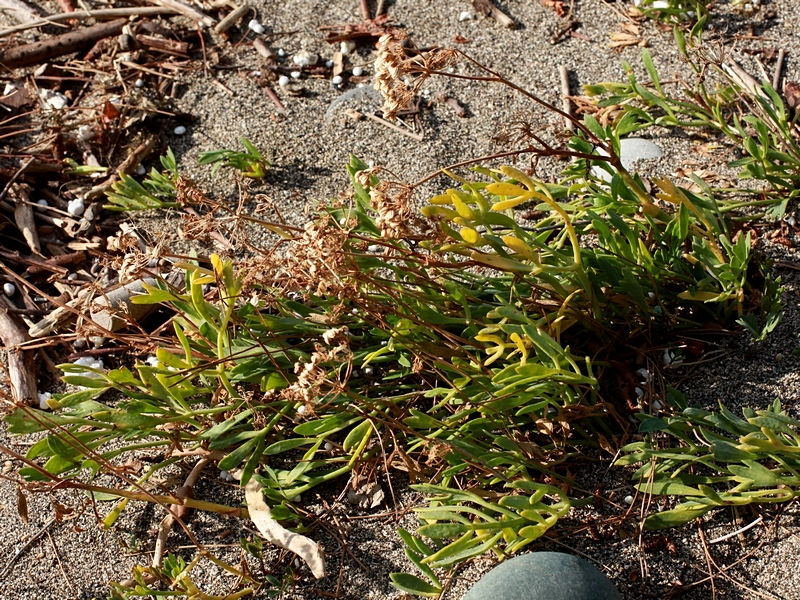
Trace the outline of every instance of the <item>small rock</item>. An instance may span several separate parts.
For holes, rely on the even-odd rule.
[[[306,51],[302,51],[293,56],[293,62],[298,66],[312,66],[316,64],[319,59],[319,55]]]
[[[352,69],[352,74],[357,77],[362,75],[363,73],[363,69],[360,67],[357,66]]]
[[[565,553],[555,552],[534,552],[508,559],[490,571],[469,590],[462,600],[485,600],[489,598],[493,600],[621,600],[621,596],[608,579],[592,564],[582,559]]]
[[[140,175],[140,176],[146,174],[146,168],[142,165],[141,164],[137,166],[135,170],[135,174]]]
[[[283,87],[287,86],[290,82],[290,78],[284,75],[279,78],[278,83],[281,87]]]
[[[14,284],[10,282],[7,282],[3,284],[3,290],[4,294],[8,297],[12,297],[16,292],[16,288]]]
[[[280,57],[285,57],[286,55],[286,53],[284,49],[280,48],[277,51],[277,55]]]
[[[37,205],[45,207],[49,206],[49,204],[47,200],[45,199],[40,199],[37,201]]]
[[[351,40],[346,40],[341,42],[340,46],[340,50],[343,55],[346,55],[356,49],[356,43]]]
[[[135,87],[140,89],[144,87],[145,83],[143,79],[139,78],[134,82]]]
[[[334,85],[338,85],[342,84],[343,80],[343,78],[339,75],[332,77],[332,82]]]
[[[301,76],[301,72],[299,71],[292,71],[290,74],[290,76],[294,79],[299,79]]]
[[[183,135],[185,134],[187,130],[185,126],[181,125],[180,125],[176,127],[175,126],[174,133],[176,135]]]

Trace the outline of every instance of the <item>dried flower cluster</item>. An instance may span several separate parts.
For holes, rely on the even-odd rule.
[[[339,276],[347,272],[345,263],[347,259],[344,249],[348,236],[347,224],[337,224],[330,216],[323,216],[317,220],[307,223],[301,236],[293,241],[286,255],[281,275],[286,277],[292,283],[291,287],[321,295],[346,295],[346,285]]]
[[[394,30],[380,37],[377,47],[377,56],[374,63],[375,79],[375,87],[382,95],[384,99],[383,113],[386,119],[393,120],[397,118],[397,113],[407,107],[425,80],[435,71],[454,65],[458,54],[452,49],[435,49],[427,53],[412,57],[407,56],[403,43],[407,38],[406,32]]]
[[[302,360],[295,363],[294,372],[298,377],[296,382],[284,389],[281,393],[282,398],[297,402],[303,402],[306,407],[312,409],[320,395],[323,388],[334,392],[338,389],[343,389],[342,385],[335,376],[331,377],[330,366],[349,362],[353,356],[349,346],[349,335],[346,327],[328,330],[330,335],[323,337],[328,344],[337,343],[334,347],[326,348],[318,344],[307,362]]]

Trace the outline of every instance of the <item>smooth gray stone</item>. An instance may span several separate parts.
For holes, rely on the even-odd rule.
[[[580,558],[568,554],[556,552],[533,552],[506,560],[490,571],[469,590],[462,600],[621,600],[621,595],[607,578],[592,564]]]

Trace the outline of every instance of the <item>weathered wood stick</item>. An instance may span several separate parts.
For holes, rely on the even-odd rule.
[[[250,10],[250,6],[244,4],[236,8],[219,22],[214,28],[215,32],[219,34],[225,33],[239,21],[243,18],[246,13]]]
[[[783,48],[779,49],[776,61],[775,69],[772,80],[772,87],[780,93],[780,84],[783,66],[786,52]]]
[[[103,23],[36,42],[11,48],[0,54],[0,63],[7,68],[12,69],[41,63],[56,57],[72,53],[91,45],[101,39],[119,34],[128,19],[119,19],[108,23]]]
[[[9,191],[9,197],[14,200],[15,204],[14,209],[14,216],[16,224],[23,236],[29,248],[36,254],[41,255],[41,247],[36,229],[33,210],[30,201],[26,185],[14,184]]]
[[[568,69],[561,64],[558,68],[560,77],[562,100],[562,109],[565,114],[564,121],[566,129],[570,131],[574,131],[575,125],[573,121],[567,117],[572,115],[571,103],[569,99],[570,93]]]
[[[215,19],[204,13],[178,0],[155,0],[155,3],[161,6],[173,9],[176,12],[196,22],[198,22],[207,27],[211,27],[216,23]]]
[[[509,28],[513,28],[517,25],[514,20],[502,11],[489,0],[473,0],[472,5],[477,12],[496,20],[505,27]]]
[[[51,24],[74,20],[101,19],[132,16],[152,16],[162,14],[174,14],[177,12],[171,8],[161,7],[131,7],[127,8],[120,8],[89,10],[84,10],[54,15],[45,18],[0,30],[0,38],[8,36],[18,32]]]
[[[25,330],[8,311],[9,307],[7,299],[3,298],[0,301],[0,338],[7,353],[7,366],[13,400],[18,404],[32,406],[38,406],[38,390],[33,361],[35,351],[21,349],[20,345],[29,340]]]

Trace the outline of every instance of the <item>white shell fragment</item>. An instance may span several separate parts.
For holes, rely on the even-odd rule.
[[[625,138],[620,141],[620,157],[623,167],[630,172],[635,162],[639,160],[645,160],[659,158],[663,156],[663,151],[658,145],[649,140],[641,138]],[[611,181],[611,176],[604,169],[597,165],[592,167],[592,174],[605,181]],[[605,152],[598,150],[598,154],[606,156]]]
[[[290,76],[294,79],[299,79],[301,76],[301,72],[299,71],[292,71],[290,74]]]
[[[265,30],[262,24],[256,19],[252,19],[248,24],[248,28],[252,31],[257,34],[263,34]]]
[[[352,74],[357,77],[362,75],[363,71],[362,67],[357,66],[352,69]]]
[[[187,130],[185,126],[181,125],[180,125],[176,127],[175,127],[173,131],[175,135],[183,135],[185,134]]]
[[[46,410],[50,409],[48,402],[52,398],[52,394],[48,392],[38,392],[39,408],[42,410]]]
[[[464,11],[459,14],[458,21],[461,22],[467,21],[472,19],[473,17],[472,13],[468,11]]]
[[[95,134],[91,127],[88,125],[81,125],[78,129],[78,138],[82,141],[87,141],[93,138]]]
[[[14,284],[10,282],[7,282],[3,284],[3,291],[6,296],[9,297],[13,296],[16,292],[16,288]]]
[[[317,63],[319,59],[319,55],[306,51],[302,51],[293,56],[293,60],[294,64],[298,66],[312,66]]]
[[[71,215],[76,217],[82,215],[85,209],[84,201],[80,198],[69,201],[67,208],[67,212]]]
[[[287,86],[290,82],[290,78],[284,75],[279,78],[278,83],[281,87],[283,87]]]
[[[52,110],[61,110],[67,105],[68,101],[67,97],[62,94],[53,91],[49,89],[44,88],[39,91],[40,99],[48,106],[46,107]]]

